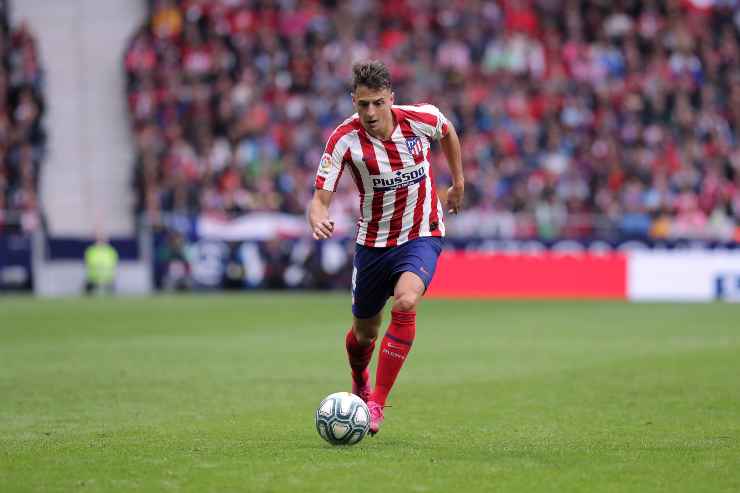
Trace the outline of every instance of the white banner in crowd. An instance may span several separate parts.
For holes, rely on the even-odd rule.
[[[232,219],[224,219],[203,214],[197,218],[196,232],[199,238],[227,241],[261,241],[279,238],[293,238],[310,237],[310,230],[305,217],[301,215],[270,212],[246,214]],[[351,219],[339,214],[335,219],[335,236],[351,235],[355,226]]]
[[[197,233],[200,238],[207,239],[214,239],[227,241],[264,240],[285,237],[299,237],[305,235],[308,229],[305,219],[301,216],[275,213],[253,213],[233,219],[227,220],[201,215],[197,222]]]

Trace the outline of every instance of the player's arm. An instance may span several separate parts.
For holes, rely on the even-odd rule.
[[[329,208],[334,192],[320,189],[316,189],[307,211],[307,217],[314,239],[319,240],[327,239],[332,236],[334,228],[334,221],[329,218]]]
[[[448,189],[447,196],[447,206],[448,212],[455,214],[459,212],[462,206],[464,191],[464,179],[461,152],[461,147],[459,138],[453,125],[448,121],[448,131],[440,140],[441,147],[446,159],[452,178],[452,186]]]
[[[329,218],[329,208],[344,165],[343,155],[347,152],[345,143],[335,137],[336,131],[330,138],[319,164],[316,177],[314,194],[307,210],[307,217],[314,240],[324,240],[330,238],[334,230],[334,221]]]

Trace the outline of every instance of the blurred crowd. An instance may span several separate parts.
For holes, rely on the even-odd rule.
[[[44,110],[44,102],[42,97],[43,75],[33,34],[24,22],[16,27],[10,25],[8,0],[0,2],[0,233],[19,230],[30,231],[38,225],[40,220],[38,192],[39,167],[45,152],[46,137],[41,122]]]
[[[220,217],[268,211],[302,214],[311,195],[316,169],[329,133],[353,112],[349,92],[352,61],[376,57],[390,65],[397,103],[430,102],[440,107],[461,133],[466,180],[466,213],[449,220],[451,234],[527,238],[695,238],[740,241],[740,6],[737,0],[470,0],[322,1],[300,0],[150,0],[150,17],[132,38],[125,56],[129,109],[137,149],[136,182],[139,213],[156,225],[167,216],[202,214]],[[334,215],[357,217],[358,198],[352,180],[344,179],[335,198]],[[441,185],[450,180],[439,148],[432,159]]]

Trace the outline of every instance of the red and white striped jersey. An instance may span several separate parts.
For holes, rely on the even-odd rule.
[[[435,190],[432,171],[429,160],[430,152],[430,139],[439,140],[448,133],[449,123],[439,109],[429,104],[413,105],[392,105],[396,125],[389,139],[381,140],[370,135],[364,129],[357,114],[346,120],[334,130],[328,141],[319,165],[315,185],[317,189],[335,191],[345,167],[349,168],[359,191],[361,216],[358,221],[356,243],[370,247],[387,247],[400,245],[414,238],[428,236],[444,236],[443,208]]]

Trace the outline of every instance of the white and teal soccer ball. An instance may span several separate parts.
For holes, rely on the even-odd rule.
[[[354,445],[361,441],[369,430],[370,414],[367,406],[364,401],[356,395],[346,392],[336,392],[323,399],[316,411],[316,428],[320,436],[332,445]]]

